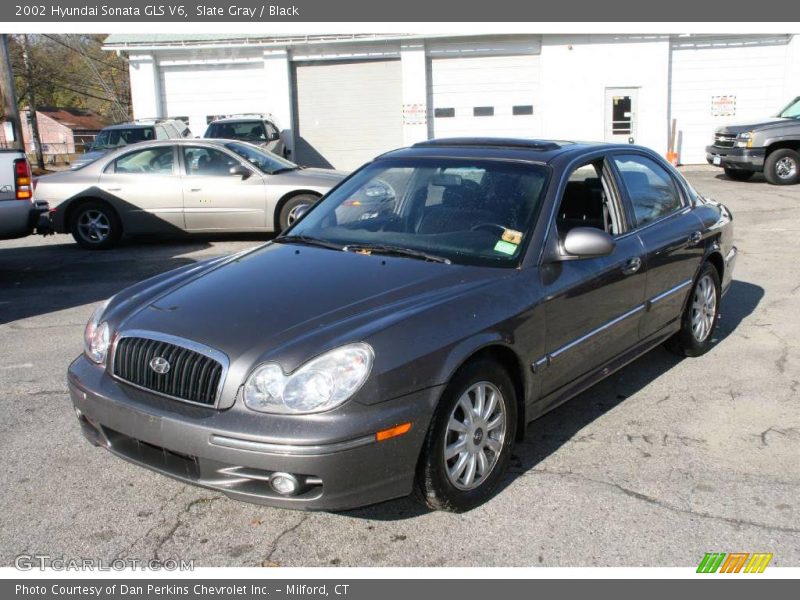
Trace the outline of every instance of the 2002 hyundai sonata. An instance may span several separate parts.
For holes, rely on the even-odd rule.
[[[647,149],[634,146],[503,139],[437,139],[385,154],[352,174],[275,241],[246,252],[177,269],[124,290],[96,310],[85,330],[85,352],[69,368],[70,393],[84,434],[91,442],[135,463],[191,483],[217,489],[234,498],[283,507],[333,510],[359,506],[415,493],[432,508],[465,511],[488,499],[506,472],[512,445],[530,422],[662,342],[684,356],[698,356],[711,347],[723,292],[728,288],[736,255],[730,213],[723,205],[701,197],[669,164]]]

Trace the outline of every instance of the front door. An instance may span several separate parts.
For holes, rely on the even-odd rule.
[[[638,88],[606,88],[605,93],[605,141],[613,143],[635,143],[637,135],[638,115]]]
[[[244,166],[239,159],[219,149],[206,146],[180,146],[186,227],[190,231],[213,230],[237,230],[242,231],[264,229],[266,224],[266,190],[263,178],[250,167],[245,167],[250,174],[247,178],[229,173],[232,166]]]
[[[610,166],[601,159],[575,169],[564,186],[562,197],[551,232],[562,240],[574,227],[589,227],[604,230],[614,238],[616,245],[611,255],[580,259],[551,261],[543,266],[541,272],[547,300],[545,304],[546,334],[546,354],[542,370],[542,394],[547,395],[569,387],[634,346],[639,341],[639,325],[644,308],[646,267],[643,247],[639,237],[629,231],[625,222],[622,205],[613,182]]]

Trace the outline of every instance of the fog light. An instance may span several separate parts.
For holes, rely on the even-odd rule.
[[[275,492],[287,496],[296,494],[300,487],[299,482],[295,476],[287,473],[274,473],[269,480],[270,485]]]

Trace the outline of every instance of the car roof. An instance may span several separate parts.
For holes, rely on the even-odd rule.
[[[600,150],[642,148],[637,146],[599,142],[589,142],[562,140],[486,137],[465,137],[461,138],[439,138],[417,143],[412,146],[391,151],[379,156],[378,159],[435,157],[444,158],[481,158],[517,160],[547,164],[558,158],[573,155],[581,155]]]
[[[179,123],[185,126],[187,125],[185,123],[176,119],[161,119],[157,120],[153,120],[135,121],[115,124],[104,127],[103,129],[123,129],[146,128],[151,128],[158,124],[171,123]]]
[[[209,125],[217,123],[226,123],[249,122],[257,122],[270,121],[269,117],[255,116],[240,116],[238,117],[226,117],[213,120]]]

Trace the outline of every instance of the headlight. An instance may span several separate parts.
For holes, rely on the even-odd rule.
[[[751,148],[753,139],[753,132],[744,132],[737,135],[736,147],[744,148]]]
[[[110,328],[106,322],[100,322],[104,312],[110,300],[107,300],[95,309],[85,328],[84,335],[84,347],[85,353],[89,359],[96,363],[101,364],[105,361],[110,342]]]
[[[246,406],[256,411],[285,414],[305,414],[327,411],[340,405],[353,395],[365,382],[371,370],[374,355],[371,347],[364,343],[355,343],[332,350],[308,362],[290,375],[285,375],[277,363],[266,363],[256,368],[246,381],[244,389],[244,399]]]

